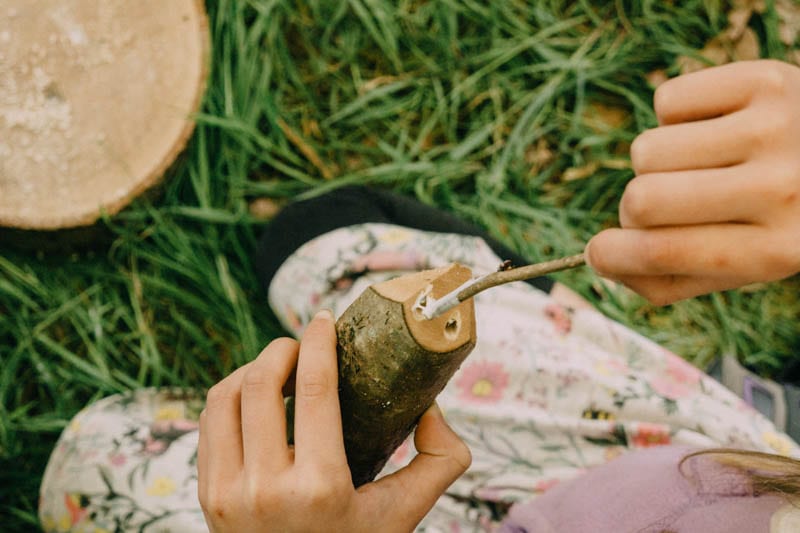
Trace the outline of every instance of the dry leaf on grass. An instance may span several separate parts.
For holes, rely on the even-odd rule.
[[[760,45],[756,33],[748,27],[743,33],[739,41],[735,44],[733,60],[741,61],[750,60],[755,60],[760,58]]]
[[[313,137],[320,140],[322,139],[322,133],[318,121],[314,119],[302,118],[301,121],[301,125],[304,137]]]
[[[593,161],[579,167],[572,167],[565,170],[561,176],[561,180],[567,182],[586,178],[594,174],[600,167],[600,163],[597,161]]]
[[[767,283],[757,282],[758,283],[753,283],[743,286],[738,289],[740,292],[747,293],[754,293],[762,291],[766,289],[768,285]]]
[[[502,98],[502,93],[498,88],[494,88],[484,91],[476,95],[467,105],[467,110],[472,111],[482,104],[483,102],[499,98]]]
[[[726,31],[710,40],[699,53],[707,62],[694,57],[680,56],[678,62],[681,74],[685,74],[698,71],[713,65],[722,65],[735,61],[752,60],[760,58],[760,48],[757,36],[751,28],[745,28],[737,40],[730,39]]]
[[[422,152],[426,152],[438,144],[435,134],[431,132],[426,135],[422,140],[419,147]]]
[[[588,178],[594,174],[600,169],[627,170],[633,168],[629,159],[604,159],[602,160],[596,160],[577,167],[571,167],[565,170],[561,175],[560,179],[565,182]]]
[[[277,123],[279,127],[291,144],[295,146],[320,173],[324,179],[329,180],[333,178],[335,174],[333,169],[322,159],[314,148],[307,140],[288,125],[288,123],[281,118],[277,118]]]
[[[738,40],[746,29],[753,12],[762,13],[766,10],[766,2],[763,0],[740,0],[733,2],[733,8],[728,13],[728,20],[729,26],[726,31],[728,38],[732,41]]]
[[[720,65],[735,61],[760,59],[760,48],[757,35],[748,25],[753,13],[762,13],[766,11],[766,2],[762,0],[740,0],[735,2],[728,16],[729,25],[724,32],[709,41],[698,54],[713,64]],[[795,0],[776,0],[775,7],[779,19],[778,28],[781,41],[788,46],[794,46],[800,36],[800,4]],[[709,66],[706,62],[694,57],[682,56],[677,60],[682,74],[698,71]],[[788,58],[797,63],[797,50],[791,50]]]
[[[793,46],[800,36],[800,4],[793,0],[777,0],[775,8],[779,18],[779,35],[782,42],[788,46]]]
[[[261,197],[253,200],[249,203],[248,208],[250,215],[257,220],[270,220],[283,208],[284,203],[268,197]]]
[[[775,10],[779,19],[779,33],[781,41],[788,46],[793,46],[800,34],[800,4],[795,0],[775,0]],[[731,41],[736,41],[743,35],[753,13],[765,13],[767,3],[763,0],[741,0],[734,3],[733,8],[728,14],[728,20],[729,26],[726,30],[726,34]]]
[[[538,139],[536,145],[529,146],[525,153],[525,160],[530,166],[529,175],[532,176],[536,175],[539,171],[554,159],[555,155],[554,151],[550,149],[546,139],[542,137]]]
[[[583,122],[593,130],[598,133],[605,133],[612,130],[617,129],[624,125],[629,116],[629,112],[626,109],[597,102],[594,102],[584,107],[582,115]]]
[[[632,169],[632,165],[630,159],[604,159],[599,162],[601,168],[617,170]]]
[[[728,27],[721,33],[707,42],[703,49],[697,52],[705,61],[697,57],[680,56],[677,61],[681,74],[685,74],[698,71],[713,65],[721,65],[735,61],[760,59],[760,46],[757,35],[748,25],[753,13],[764,13],[767,7],[765,0],[735,0],[728,14]],[[800,5],[793,0],[777,0],[776,9],[779,15],[781,39],[787,44],[793,44],[800,30]],[[665,81],[658,70],[647,76],[650,84],[656,87]]]
[[[371,79],[365,82],[359,87],[358,92],[360,96],[375,89],[383,85],[386,85],[402,79],[402,78],[398,76],[388,75],[383,75]]]
[[[664,69],[658,69],[649,73],[645,76],[648,83],[654,90],[656,88],[665,82],[668,81],[669,77]]]

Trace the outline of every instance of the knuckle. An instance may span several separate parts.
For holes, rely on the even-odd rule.
[[[326,395],[331,389],[333,380],[324,372],[314,371],[307,371],[297,377],[296,393],[298,397],[313,399]]]
[[[325,466],[320,466],[320,471],[329,484],[333,485],[335,493],[340,493],[342,491],[353,488],[351,471],[349,466],[346,462],[342,463],[334,462],[335,463],[330,463]]]
[[[260,366],[252,366],[245,374],[242,381],[242,387],[243,391],[250,391],[256,389],[262,389],[266,387],[277,386],[276,381],[270,370],[262,365]]]
[[[767,204],[772,207],[764,214],[770,218],[781,215],[787,209],[794,210],[800,198],[800,175],[786,165],[776,164],[771,176],[765,179],[754,182],[750,193],[766,200]]]
[[[652,166],[652,142],[653,130],[646,130],[636,137],[631,145],[630,152],[631,162],[636,175],[644,173]]]
[[[757,149],[771,149],[778,145],[792,127],[792,120],[788,114],[777,112],[769,112],[765,114],[762,113],[760,117],[752,123],[750,131],[752,145]]]
[[[759,67],[757,78],[757,83],[760,90],[772,95],[780,95],[785,94],[788,89],[788,79],[786,67],[782,62],[775,60],[765,60]]]
[[[645,225],[645,220],[650,209],[647,188],[640,180],[634,179],[627,184],[620,201],[619,212],[620,220],[622,227],[639,227]]]
[[[665,264],[668,259],[674,256],[675,248],[671,240],[666,238],[656,238],[650,235],[645,234],[640,237],[638,247],[643,267],[648,270],[658,272]]]
[[[782,207],[787,208],[795,209],[797,204],[800,197],[798,190],[794,189],[780,191],[778,202]]]
[[[223,381],[213,386],[208,390],[206,402],[206,408],[214,408],[222,405],[226,403],[236,396],[236,394],[233,390],[233,388]]]
[[[302,497],[307,507],[317,509],[324,508],[333,504],[337,493],[337,488],[335,484],[317,479],[313,479],[305,483],[302,492]]]
[[[773,123],[765,117],[761,116],[756,120],[752,122],[744,138],[748,144],[749,149],[748,151],[751,156],[770,150],[774,147],[779,126]]]
[[[248,480],[247,489],[243,497],[243,502],[250,511],[258,516],[265,516],[270,514],[278,504],[278,498],[279,496],[263,478],[254,478]]]
[[[209,488],[205,498],[201,500],[201,508],[212,517],[217,518],[223,518],[227,513],[231,511],[231,503],[227,496],[221,491]]]

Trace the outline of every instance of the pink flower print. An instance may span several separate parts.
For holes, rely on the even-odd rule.
[[[397,270],[418,270],[425,265],[425,261],[415,251],[376,251],[360,257],[351,264],[348,270],[354,272],[376,271]]]
[[[615,358],[609,359],[604,362],[608,368],[617,374],[628,374],[630,370],[629,366],[626,362]]]
[[[290,329],[296,332],[302,329],[303,324],[295,311],[287,304],[284,308],[284,313],[285,317]]]
[[[150,425],[150,433],[143,443],[142,452],[146,455],[154,456],[161,455],[167,451],[172,443],[182,436],[193,431],[197,430],[199,426],[198,422],[184,419],[176,420],[157,420]]]
[[[659,424],[645,423],[639,423],[631,439],[631,443],[636,447],[643,448],[670,444],[671,441],[668,427]]]
[[[671,352],[665,352],[666,358],[666,367],[663,372],[654,378],[650,383],[651,387],[660,395],[670,399],[674,400],[688,396],[696,389],[696,385],[700,382],[702,376],[701,372],[690,364]]]
[[[167,450],[169,445],[166,441],[154,439],[149,435],[143,444],[142,451],[145,455],[156,456],[163,454]]]
[[[482,513],[478,518],[478,523],[480,527],[481,527],[483,531],[490,531],[493,529],[494,525],[491,520],[490,517]]]
[[[601,360],[594,364],[594,370],[598,373],[605,376],[622,375],[627,375],[630,370],[628,366],[624,361],[614,358],[609,358],[611,359]]]
[[[97,450],[88,450],[81,454],[80,455],[82,461],[89,461],[95,458],[100,454]]]
[[[557,332],[562,335],[568,334],[571,330],[572,323],[571,322],[571,318],[567,310],[562,306],[556,303],[549,303],[544,310],[545,315],[553,324]]]
[[[333,284],[333,289],[337,291],[344,291],[350,288],[355,283],[351,277],[343,277],[336,280]],[[313,297],[312,299],[312,305],[313,303]]]
[[[64,494],[64,504],[69,514],[69,525],[74,526],[83,520],[88,512],[88,507],[90,503],[88,496],[81,493],[69,492]]]
[[[536,494],[540,494],[545,492],[553,487],[558,484],[560,480],[556,478],[552,478],[550,479],[546,479],[537,481],[533,488]]]
[[[583,380],[586,380],[586,376],[585,376],[577,372],[567,371],[563,373],[557,373],[555,377],[557,378],[561,387],[564,388],[568,387]]]
[[[456,384],[461,391],[460,397],[468,401],[487,403],[494,403],[500,400],[509,381],[509,376],[501,363],[497,362],[476,361],[464,369]]]
[[[667,364],[666,373],[677,382],[689,385],[695,385],[702,379],[702,373],[695,367],[677,355],[671,352],[666,352],[667,358]]]
[[[154,422],[151,426],[151,433],[161,436],[180,436],[184,434],[198,429],[200,424],[196,421],[183,419],[177,419],[173,420],[161,420]]]
[[[498,502],[502,500],[502,492],[500,488],[489,486],[481,487],[474,490],[473,494],[478,498],[485,501]]]
[[[108,455],[108,459],[111,465],[116,467],[120,467],[125,465],[127,461],[127,457],[121,453],[112,453]]]

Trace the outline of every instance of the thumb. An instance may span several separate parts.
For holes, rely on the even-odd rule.
[[[415,433],[414,442],[419,454],[406,467],[372,484],[386,497],[392,499],[392,505],[388,507],[398,520],[409,523],[413,520],[412,528],[421,521],[442,494],[471,464],[471,453],[464,443],[446,423],[439,407],[434,403],[421,417]]]
[[[467,446],[450,427],[445,420],[438,404],[434,403],[421,417],[415,432],[414,443],[419,455],[415,459],[421,459],[426,456],[435,458],[448,459],[447,463],[453,467],[453,477],[448,485],[457,479],[471,464],[471,454]]]

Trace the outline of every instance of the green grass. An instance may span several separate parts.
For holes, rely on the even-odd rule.
[[[37,487],[51,446],[71,416],[93,399],[141,385],[187,385],[205,388],[255,355],[268,340],[281,333],[253,274],[252,252],[262,224],[249,215],[248,202],[260,196],[284,199],[314,195],[347,184],[369,184],[395,189],[470,218],[534,260],[575,252],[599,229],[615,224],[618,198],[632,174],[627,165],[627,147],[638,132],[655,124],[646,74],[660,67],[675,75],[677,56],[694,52],[726,26],[726,4],[712,0],[663,1],[381,0],[351,0],[316,2],[208,0],[213,52],[211,80],[193,141],[154,201],[141,201],[106,223],[112,234],[111,243],[75,254],[33,253],[0,247],[0,521],[4,530],[28,530],[36,524]],[[797,362],[799,280],[702,298],[658,310],[625,291],[607,289],[585,270],[560,276],[610,315],[704,367],[721,352],[733,352],[767,375]],[[775,38],[777,19],[770,10],[750,23],[759,32],[765,56],[782,57],[786,48]],[[280,120],[303,137],[320,157],[314,164],[285,136]],[[621,119],[598,125],[592,113],[608,107],[622,111]],[[588,177],[566,181],[572,169],[587,169]]]

